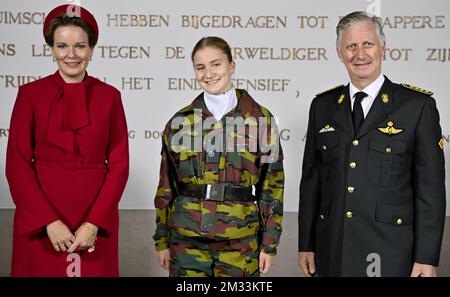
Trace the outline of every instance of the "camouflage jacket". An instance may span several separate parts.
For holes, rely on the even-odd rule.
[[[192,103],[175,114],[165,127],[162,144],[160,178],[154,202],[156,210],[156,230],[153,238],[158,251],[169,248],[169,230],[175,231],[183,236],[208,238],[215,240],[237,239],[259,234],[261,251],[275,256],[282,229],[284,179],[283,156],[276,123],[270,112],[254,101],[246,91],[237,89],[238,105],[219,121],[215,120],[205,105],[202,92]],[[181,195],[180,184],[214,184],[219,183],[245,187],[254,186],[255,201],[212,201]],[[213,147],[219,154],[215,163],[207,162],[206,156]]]

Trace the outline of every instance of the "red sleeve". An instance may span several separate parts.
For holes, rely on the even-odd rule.
[[[20,236],[26,233],[34,232],[54,221],[59,219],[59,215],[53,207],[41,188],[38,181],[33,163],[35,143],[34,138],[34,129],[35,127],[33,110],[30,99],[23,87],[20,87],[11,117],[10,130],[6,158],[6,174],[12,198],[16,206],[15,223],[15,236]]]
[[[86,221],[108,231],[114,230],[118,227],[117,211],[119,202],[125,187],[128,178],[129,170],[129,158],[128,133],[125,115],[119,92],[115,99],[110,120],[110,130],[109,142],[107,150],[107,160],[109,169],[104,183],[91,209]]]

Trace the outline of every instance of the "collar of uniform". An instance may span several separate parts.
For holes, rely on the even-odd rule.
[[[235,90],[233,86],[231,89],[226,92],[222,94],[217,95],[211,94],[205,91],[204,94],[204,98],[205,104],[208,109],[214,116],[217,121],[221,121],[222,117],[232,110],[237,106],[237,98]]]
[[[393,85],[391,81],[386,77],[384,77],[384,82],[379,91],[362,125],[357,133],[356,137],[360,138],[369,132],[374,129],[384,121],[392,111],[395,102],[394,95],[392,87]],[[384,96],[387,100],[383,100]]]
[[[355,99],[353,98],[356,93],[361,91],[365,93],[373,100],[376,98],[385,80],[385,78],[383,74],[379,74],[381,75],[374,81],[365,88],[362,90],[357,89],[350,81],[349,86],[350,97],[353,101]]]
[[[208,109],[205,102],[204,97],[204,92],[203,92],[196,97],[193,101],[189,107],[185,109],[185,114],[191,113],[195,110],[198,109],[202,110],[203,115],[207,117],[212,117],[213,115]],[[229,112],[241,112],[242,110],[246,110],[245,106],[247,105],[245,98],[247,98],[247,96],[242,96],[246,94],[247,94],[245,90],[237,89],[235,89],[237,101],[237,106]],[[241,100],[242,97],[245,100]]]

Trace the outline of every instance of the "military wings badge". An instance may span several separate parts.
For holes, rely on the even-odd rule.
[[[395,128],[394,125],[395,124],[391,121],[390,120],[387,124],[387,127],[379,127],[378,130],[383,133],[386,134],[391,135],[395,135],[400,133],[404,131],[404,129]]]
[[[331,126],[327,124],[328,125],[324,125],[326,126],[320,130],[319,133],[321,133],[332,132],[336,130]]]

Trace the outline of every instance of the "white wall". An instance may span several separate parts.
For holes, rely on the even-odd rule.
[[[191,49],[202,36],[215,35],[222,37],[245,54],[245,48],[264,48],[263,56],[251,59],[236,57],[237,68],[235,79],[269,79],[273,82],[287,81],[287,86],[280,91],[281,84],[270,90],[256,90],[251,87],[247,88],[257,101],[269,108],[280,120],[280,127],[287,138],[283,140],[286,174],[285,211],[296,211],[298,204],[298,189],[309,105],[315,93],[348,81],[347,72],[337,58],[335,50],[335,27],[340,17],[354,10],[367,10],[375,12],[388,21],[385,27],[389,51],[382,70],[393,81],[410,83],[433,91],[441,114],[441,123],[447,144],[450,132],[448,95],[449,91],[450,63],[449,53],[450,45],[450,1],[400,0],[396,1],[366,0],[327,1],[285,0],[270,1],[266,0],[224,1],[199,0],[195,1],[150,1],[140,0],[118,1],[52,1],[0,0],[0,177],[0,209],[13,207],[4,174],[4,162],[10,116],[17,92],[18,76],[45,76],[57,70],[48,51],[44,57],[42,30],[43,15],[56,6],[68,2],[84,6],[96,16],[100,29],[100,36],[97,48],[88,70],[90,74],[105,80],[121,90],[130,132],[136,136],[130,139],[131,159],[131,175],[125,193],[120,204],[121,208],[153,208],[153,197],[158,183],[160,143],[159,132],[173,113],[193,100],[200,91],[190,88],[173,90],[176,84],[169,84],[169,80],[179,78],[194,79],[190,58]],[[186,27],[185,16],[224,16],[225,21],[240,18],[243,26],[253,17],[262,28],[250,24],[244,28],[213,22],[217,27]],[[277,60],[281,52],[293,48],[311,48],[310,60]],[[139,58],[126,58],[126,51],[135,48],[149,49],[149,58],[144,54]],[[167,58],[166,47],[179,47],[184,50],[181,59]],[[429,49],[446,49],[446,62],[428,61],[435,58],[437,51]],[[137,89],[130,90],[130,84],[123,85],[123,80],[136,79]],[[133,16],[141,20],[141,26],[134,26]],[[156,138],[146,138],[146,131],[151,131]],[[122,46],[129,47],[122,49],[120,58],[118,50]],[[265,24],[260,16],[267,16]],[[449,160],[449,152],[447,148],[446,156]]]

